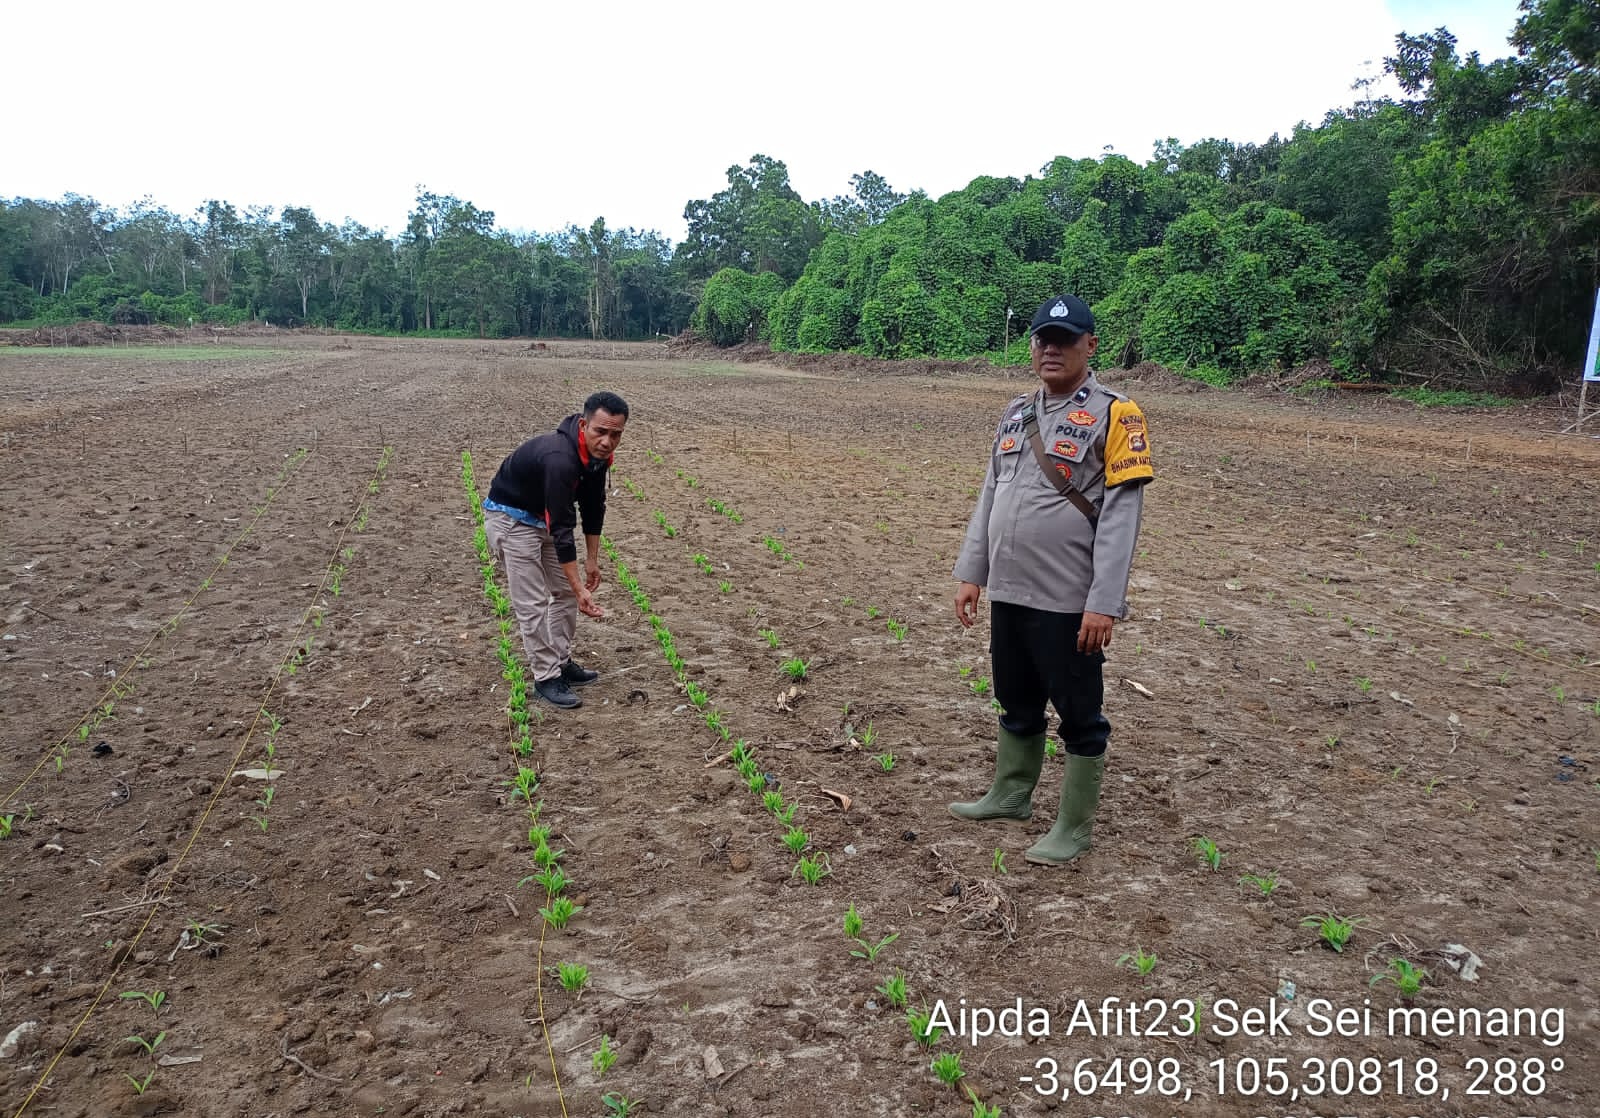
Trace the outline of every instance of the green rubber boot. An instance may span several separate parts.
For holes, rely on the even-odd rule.
[[[1025,860],[1030,863],[1045,865],[1063,865],[1090,850],[1093,821],[1100,794],[1105,762],[1104,754],[1088,757],[1067,754],[1065,758],[1065,771],[1058,815],[1051,830],[1025,852]]]
[[[1025,821],[1031,818],[1032,811],[1031,798],[1042,768],[1046,736],[1043,732],[1029,737],[1023,737],[999,728],[996,769],[991,788],[979,801],[967,803],[953,803],[949,805],[950,812],[959,818],[970,820],[1009,819]]]

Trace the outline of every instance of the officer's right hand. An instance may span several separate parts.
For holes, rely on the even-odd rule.
[[[593,595],[587,587],[580,589],[578,593],[578,608],[583,614],[595,618],[605,618],[605,610],[594,602]]]
[[[976,620],[981,589],[977,584],[969,582],[960,582],[956,596],[955,604],[958,620],[963,627],[970,627]]]

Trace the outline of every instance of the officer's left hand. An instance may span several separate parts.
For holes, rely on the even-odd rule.
[[[586,578],[585,587],[591,592],[597,589],[601,583],[601,577],[598,562],[591,560],[586,560]]]
[[[1091,653],[1103,651],[1111,642],[1115,618],[1102,614],[1085,612],[1082,617],[1078,640],[1078,650],[1083,653]]]

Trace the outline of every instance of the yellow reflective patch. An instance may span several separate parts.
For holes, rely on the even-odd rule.
[[[1131,481],[1152,479],[1154,475],[1147,431],[1143,415],[1138,406],[1131,401],[1115,400],[1111,406],[1105,449],[1105,484],[1108,489]]]

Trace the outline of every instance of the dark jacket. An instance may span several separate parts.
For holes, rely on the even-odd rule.
[[[561,563],[576,562],[577,552],[573,531],[578,519],[574,511],[575,502],[581,512],[583,534],[600,535],[605,515],[606,473],[612,461],[595,457],[579,446],[579,414],[565,417],[555,432],[531,438],[505,458],[492,481],[488,495],[489,500],[526,512],[545,522]]]

